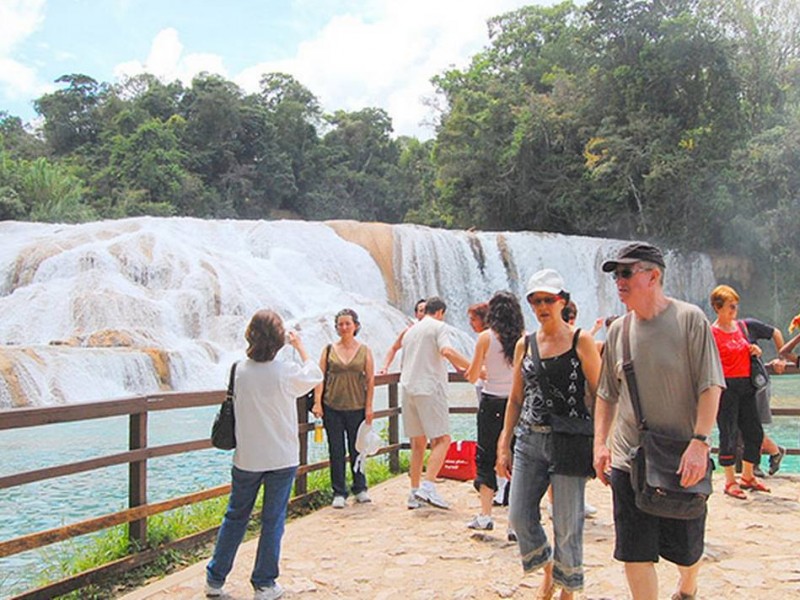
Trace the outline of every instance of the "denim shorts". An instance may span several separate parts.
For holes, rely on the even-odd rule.
[[[660,557],[681,566],[692,566],[703,556],[706,515],[693,520],[681,520],[657,517],[643,512],[637,508],[629,473],[615,468],[611,472],[615,533],[614,558],[623,562],[658,562]]]

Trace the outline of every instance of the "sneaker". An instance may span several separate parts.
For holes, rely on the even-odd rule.
[[[584,510],[584,514],[585,518],[590,518],[594,516],[598,511],[596,507],[587,502],[585,502]]]
[[[346,498],[343,496],[336,495],[338,496],[334,496],[331,506],[336,509],[343,509],[346,505]]]
[[[272,587],[256,588],[254,595],[254,600],[275,600],[283,596],[284,592],[283,588],[276,582]]]
[[[223,592],[223,586],[220,585],[219,587],[214,586],[208,582],[206,582],[205,587],[205,597],[218,597],[222,596]]]
[[[481,530],[493,530],[493,521],[490,516],[482,515],[476,515],[467,525],[468,529]]]
[[[510,483],[507,479],[498,477],[497,480],[497,484],[498,488],[493,498],[493,506],[508,506],[508,499],[509,483]]]
[[[507,540],[510,542],[516,542],[518,538],[516,533],[513,529],[509,527],[507,530]]]
[[[423,485],[423,487],[419,488],[415,493],[416,498],[425,502],[435,507],[443,509],[450,509],[449,505],[437,492],[434,485],[426,486]]]
[[[774,454],[769,457],[769,475],[774,475],[779,469],[782,461],[787,452],[786,448],[782,446],[778,446],[778,452]]]
[[[416,509],[420,507],[420,503],[416,495],[416,489],[412,489],[409,493],[407,500],[407,509]]]
[[[371,502],[371,498],[369,496],[366,491],[362,491],[355,495],[355,501],[362,504],[365,503],[369,503]]]

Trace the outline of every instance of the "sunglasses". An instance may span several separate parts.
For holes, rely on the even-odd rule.
[[[652,271],[652,268],[640,269],[633,269],[629,267],[624,267],[613,272],[612,276],[615,281],[622,279],[627,280],[634,276],[635,274],[648,271]]]
[[[529,303],[534,306],[539,306],[543,304],[551,305],[558,301],[559,297],[557,296],[545,296],[547,297],[530,298]]]

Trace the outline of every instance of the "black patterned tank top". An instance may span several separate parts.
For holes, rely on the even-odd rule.
[[[522,366],[524,386],[524,396],[522,409],[515,433],[519,435],[530,432],[533,427],[550,427],[550,415],[555,414],[575,418],[591,419],[585,401],[586,381],[576,349],[580,332],[579,328],[574,334],[571,348],[563,354],[541,360],[542,382],[537,375],[530,344],[536,344],[536,333],[530,334]]]

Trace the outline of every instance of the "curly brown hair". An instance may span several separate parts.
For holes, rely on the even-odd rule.
[[[487,317],[487,324],[497,335],[503,350],[503,355],[507,363],[511,365],[513,361],[514,351],[516,343],[524,333],[524,319],[519,302],[513,294],[507,291],[499,291],[488,301],[489,311]]]
[[[268,309],[263,309],[256,312],[251,319],[245,333],[245,337],[248,343],[247,356],[256,362],[267,362],[273,360],[278,352],[283,346],[285,342],[285,331],[282,319],[276,312]]]

